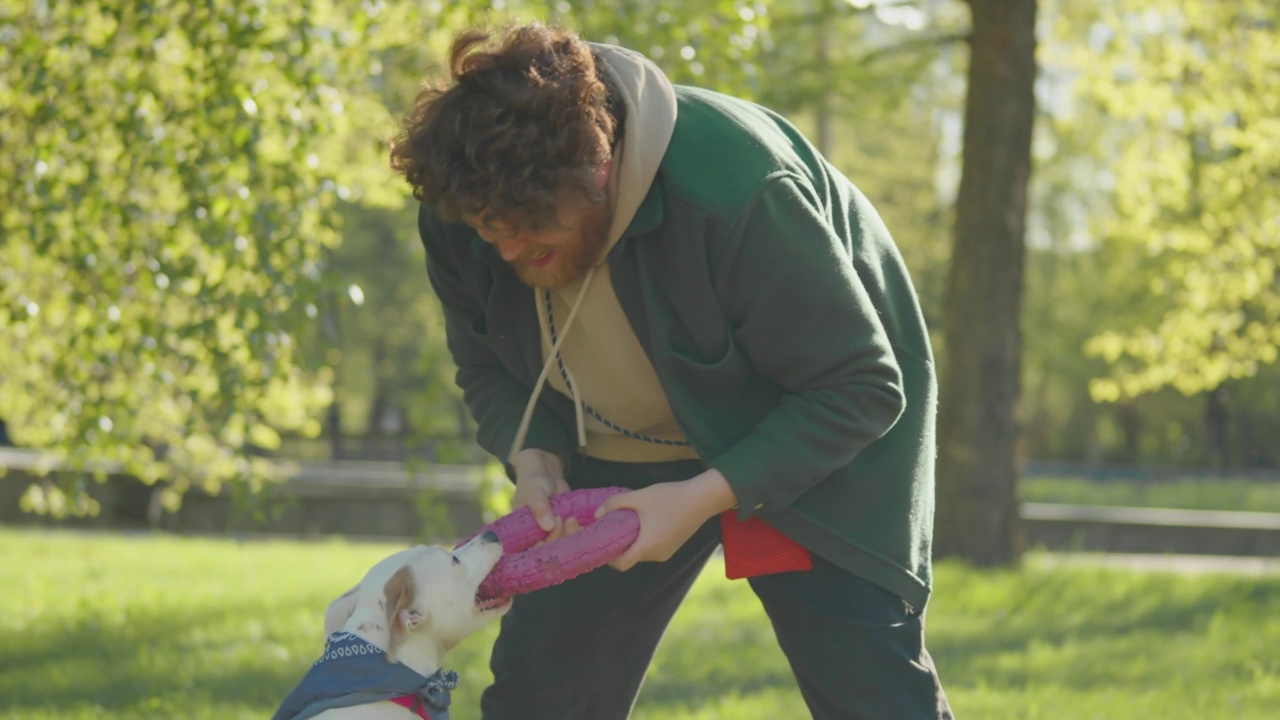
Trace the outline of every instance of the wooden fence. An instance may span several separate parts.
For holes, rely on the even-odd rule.
[[[442,540],[463,535],[483,524],[481,469],[467,466],[434,466],[415,470],[400,462],[378,461],[301,462],[285,465],[287,478],[250,502],[225,492],[212,495],[198,491],[188,493],[177,513],[163,510],[156,488],[117,472],[109,473],[106,482],[89,487],[102,509],[97,517],[57,521],[19,511],[19,499],[30,483],[43,481],[37,453],[0,447],[0,467],[8,470],[0,479],[0,525],[61,526],[203,534],[246,533],[304,537],[340,536],[365,538]],[[1021,510],[1029,546],[1059,550],[1226,555],[1280,557],[1280,514],[1026,503]]]

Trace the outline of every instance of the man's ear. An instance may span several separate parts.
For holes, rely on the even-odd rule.
[[[424,619],[422,612],[414,606],[416,598],[416,587],[410,566],[406,565],[397,570],[384,586],[385,606],[390,632],[386,655],[389,662],[396,662],[396,653],[407,633]]]

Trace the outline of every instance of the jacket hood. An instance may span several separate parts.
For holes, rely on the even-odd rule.
[[[615,207],[602,260],[617,242],[630,224],[646,196],[656,175],[673,133],[677,114],[676,96],[671,83],[659,67],[639,53],[619,46],[589,43],[619,94],[627,112],[622,137],[615,146],[608,191]]]

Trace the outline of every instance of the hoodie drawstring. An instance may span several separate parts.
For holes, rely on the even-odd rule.
[[[585,276],[582,285],[566,318],[564,328],[551,348],[528,401],[508,457],[508,462],[514,464],[516,456],[523,448],[536,404],[547,379],[549,372],[559,353],[560,348],[568,334],[569,329],[574,321],[589,288],[596,269],[592,267]],[[577,389],[577,384],[573,382],[572,387],[579,447],[587,444],[583,414],[583,404]]]

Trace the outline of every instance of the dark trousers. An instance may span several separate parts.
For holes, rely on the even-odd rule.
[[[624,573],[605,567],[558,586],[518,597],[504,619],[490,659],[495,681],[481,696],[482,717],[488,720],[620,720],[628,717],[664,630],[720,540],[718,519],[711,519],[666,563],[642,563]],[[748,580],[771,620],[778,641],[790,664],[803,697],[815,719],[903,720],[952,717],[924,640],[924,618],[894,594],[816,557],[813,571],[772,575]],[[612,463],[578,456],[571,465],[568,481],[575,488],[617,485],[632,488],[691,478],[705,468],[699,461],[646,464]]]

